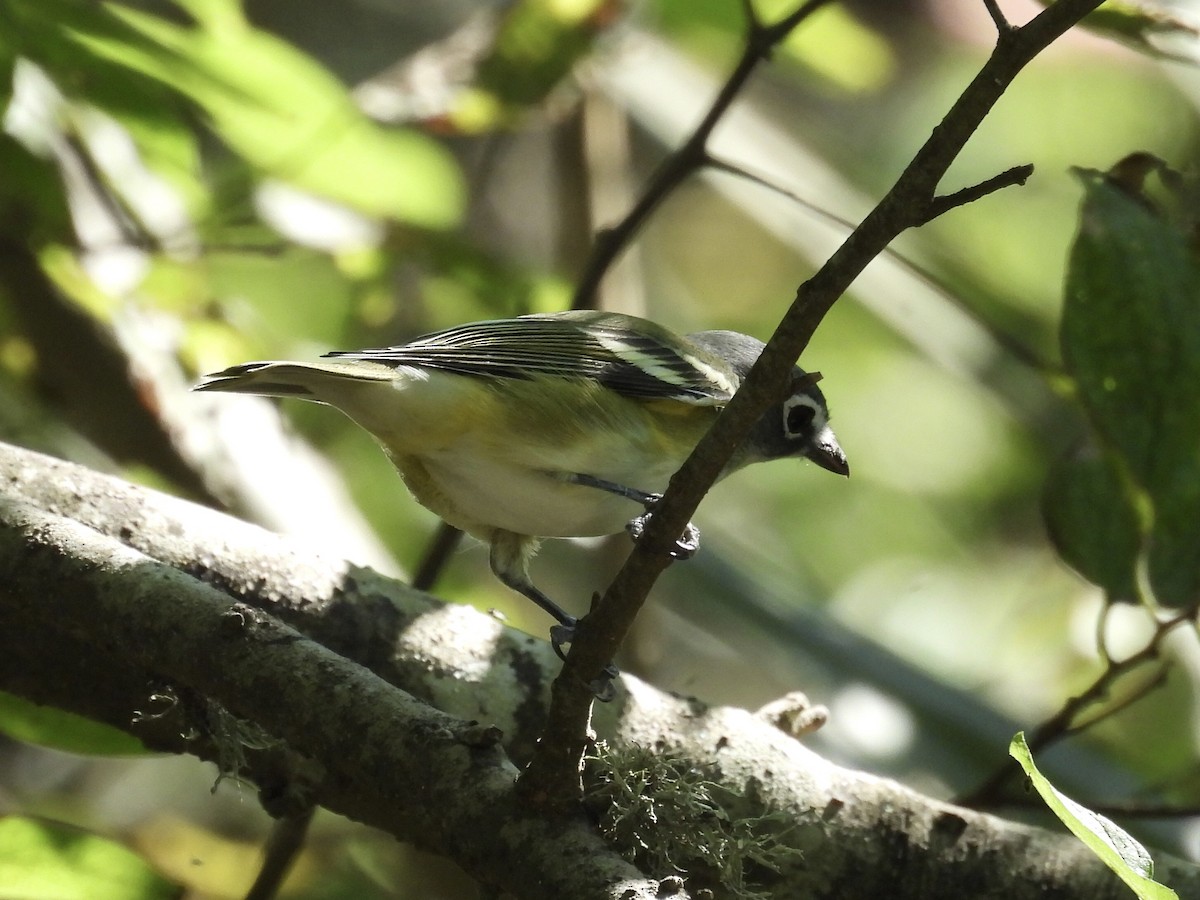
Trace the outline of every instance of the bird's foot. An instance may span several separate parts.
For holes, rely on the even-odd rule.
[[[620,672],[610,662],[599,676],[587,685],[592,694],[597,701],[604,703],[608,703],[615,699],[616,695],[615,679]]]
[[[694,556],[699,548],[700,533],[697,527],[689,521],[686,526],[684,532],[668,552],[671,558],[677,560],[686,560]],[[629,522],[626,527],[626,531],[630,534],[633,541],[639,541],[653,514],[653,509],[648,509],[645,513]]]
[[[622,485],[582,473],[576,473],[568,476],[567,480],[572,483],[595,488],[636,502],[644,506],[645,512],[627,524],[626,528],[635,542],[639,540],[655,509],[662,499],[662,495]],[[676,542],[674,547],[669,553],[672,559],[683,560],[691,558],[699,548],[699,531],[690,521],[686,527],[684,533]]]
[[[550,632],[550,640],[555,653],[561,660],[565,661],[566,655],[563,647],[572,643],[577,629],[577,620],[569,617],[566,621],[561,622],[551,627]]]
[[[601,702],[610,702],[616,697],[615,679],[619,676],[619,669],[610,662],[604,667],[599,676],[587,685],[594,697]],[[550,629],[550,638],[553,649],[560,659],[566,661],[566,653],[563,646],[572,643],[576,633],[578,621],[569,617],[567,621],[561,622]]]

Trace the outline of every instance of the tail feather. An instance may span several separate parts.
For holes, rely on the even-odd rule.
[[[318,399],[327,395],[334,381],[390,381],[395,375],[393,367],[369,363],[308,363],[261,361],[240,364],[206,376],[193,390],[198,391],[215,391],[277,397],[296,397]]]

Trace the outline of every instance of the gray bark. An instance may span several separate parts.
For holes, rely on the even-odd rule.
[[[0,688],[123,728],[154,748],[228,760],[237,729],[214,727],[216,709],[263,728],[273,738],[261,749],[236,748],[271,811],[282,811],[288,793],[303,790],[315,802],[453,859],[476,878],[523,898],[629,898],[657,896],[661,873],[640,873],[605,847],[583,816],[545,822],[514,791],[515,776],[537,738],[558,662],[546,644],[463,605],[446,604],[364,569],[299,550],[284,539],[206,509],[25,450],[0,445]],[[935,801],[891,781],[832,765],[759,716],[664,694],[631,676],[622,676],[618,700],[595,709],[594,728],[612,744],[634,743],[683,753],[759,804],[782,810],[796,822],[803,855],[782,874],[773,892],[780,897],[846,898],[1075,897],[1091,900],[1128,897],[1128,890],[1074,839]],[[1200,894],[1200,879],[1191,867],[1165,860],[1158,874],[1184,897]],[[175,698],[163,708],[153,707],[154,694]]]

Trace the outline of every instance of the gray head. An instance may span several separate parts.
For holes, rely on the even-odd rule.
[[[793,368],[791,377],[792,391],[781,403],[767,410],[755,425],[744,445],[736,452],[726,471],[732,471],[749,463],[787,457],[804,456],[823,468],[840,475],[849,475],[849,466],[845,455],[828,423],[829,415],[825,397],[806,372],[797,366]],[[765,346],[753,337],[730,331],[707,331],[687,335],[688,340],[729,363],[738,377],[745,377]]]

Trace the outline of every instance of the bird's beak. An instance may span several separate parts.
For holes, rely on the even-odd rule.
[[[827,425],[815,436],[812,448],[805,454],[807,458],[828,471],[845,476],[850,474],[849,465],[844,452],[840,446],[832,430]]]

